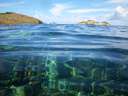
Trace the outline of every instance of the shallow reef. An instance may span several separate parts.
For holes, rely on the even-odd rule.
[[[0,74],[0,92],[1,96],[86,96],[105,96],[112,95],[117,96],[122,95],[127,96],[128,94],[128,70],[126,70],[127,66],[128,65],[123,65],[111,62],[107,60],[100,60],[85,58],[73,58],[69,57],[57,58],[53,56],[42,56],[44,57],[36,56],[15,56],[17,57],[5,58],[1,58],[2,63],[1,61],[0,67],[1,66],[6,68],[2,70]]]

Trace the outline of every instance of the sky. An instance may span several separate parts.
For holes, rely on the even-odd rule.
[[[29,16],[37,18],[41,20],[46,23],[57,22],[55,23],[62,24],[75,24],[81,21],[85,21],[89,19],[94,20],[99,22],[106,21],[110,23],[112,25],[128,25],[128,0],[0,0],[0,13],[7,12],[14,12],[19,14],[23,14]]]

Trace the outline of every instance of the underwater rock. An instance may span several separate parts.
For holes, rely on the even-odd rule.
[[[122,70],[118,72],[118,79],[122,81],[128,82],[128,70]]]
[[[11,80],[8,80],[4,81],[0,81],[0,86],[2,87],[3,86],[7,86],[10,81]]]
[[[0,64],[0,73],[3,73],[7,71],[5,65],[1,63]]]
[[[16,92],[18,95],[19,96],[32,96],[33,95],[33,91],[34,91],[32,87],[28,85],[24,85],[26,86],[21,86],[17,88],[16,87]]]
[[[3,73],[8,71],[5,64],[4,63],[5,60],[4,59],[0,59],[0,73]]]
[[[13,77],[9,74],[11,73],[0,73],[0,80],[5,81],[5,80],[9,80]]]
[[[5,94],[6,90],[0,90],[0,96],[5,96]]]
[[[11,89],[3,89],[1,90],[0,91],[0,96],[15,96],[13,94],[13,90]]]
[[[25,67],[25,71],[40,71],[44,72],[45,70],[44,66],[42,65],[29,65]]]
[[[14,66],[13,71],[23,71],[24,70],[23,66]]]
[[[57,67],[58,71],[57,77],[55,78],[60,79],[61,79],[64,78],[62,79],[67,78],[72,78],[73,77],[72,72],[73,71],[70,67],[66,66],[66,64],[62,62],[57,62],[59,63]]]
[[[102,23],[91,20],[87,20],[89,21],[82,21],[77,24],[81,24],[94,25],[104,25],[106,26],[111,25],[107,22],[100,22]]]

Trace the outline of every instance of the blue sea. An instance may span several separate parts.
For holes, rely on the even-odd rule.
[[[115,25],[107,26],[84,25],[68,24],[22,24],[20,25],[1,25],[0,28],[0,96],[128,96],[128,26],[113,26]]]

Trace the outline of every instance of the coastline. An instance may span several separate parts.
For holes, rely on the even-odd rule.
[[[0,25],[8,25],[21,24],[44,24],[44,22],[36,18],[24,15],[15,13],[4,13],[0,14]]]

